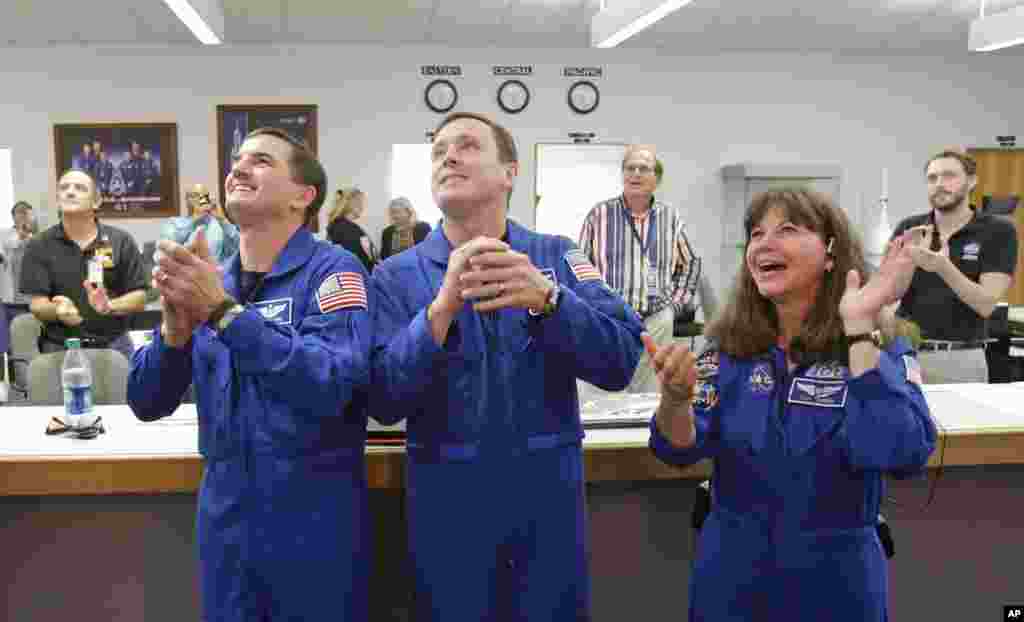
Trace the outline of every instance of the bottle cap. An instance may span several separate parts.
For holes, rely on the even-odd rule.
[[[80,338],[67,338],[65,341],[65,345],[66,349],[80,349],[81,343]]]

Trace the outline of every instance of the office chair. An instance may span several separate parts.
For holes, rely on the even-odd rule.
[[[40,354],[39,341],[42,335],[43,327],[41,322],[31,313],[25,313],[14,318],[10,324],[10,345],[12,354],[29,362]]]
[[[702,311],[702,321],[698,322],[696,318],[696,308],[686,316],[677,316],[674,321],[673,336],[677,338],[690,337],[690,347],[694,346],[695,337],[703,334],[704,328],[717,313],[719,302],[718,297],[706,274],[702,273],[698,280],[697,291],[700,300],[699,307]]]
[[[24,398],[27,398],[27,389],[24,374],[20,372],[27,368],[28,360],[12,353],[11,342],[11,325],[7,318],[7,307],[0,303],[0,352],[3,358],[3,370],[1,374],[0,382],[8,388],[8,392],[4,396],[3,402],[10,400],[10,390]]]
[[[130,367],[128,359],[121,353],[111,349],[82,349],[90,362],[93,379],[94,405],[126,404],[126,388]],[[65,353],[61,351],[39,355],[30,362],[28,370],[28,393],[30,402],[39,405],[63,405],[63,389],[61,379],[61,370]]]

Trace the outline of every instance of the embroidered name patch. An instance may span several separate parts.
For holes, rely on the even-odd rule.
[[[326,313],[342,309],[367,309],[367,296],[362,276],[355,272],[340,272],[331,274],[323,280],[317,290],[317,301],[321,313]]]
[[[788,398],[788,403],[830,408],[840,408],[844,407],[848,391],[846,383],[842,381],[821,380],[808,378],[795,378],[791,387]]]
[[[838,363],[833,362],[831,363],[820,363],[812,365],[806,373],[806,377],[831,380],[842,379],[847,378],[848,372],[846,367]]]
[[[272,300],[260,301],[254,302],[252,306],[269,322],[283,324],[288,324],[292,323],[292,298],[281,298]]]
[[[579,249],[573,249],[566,253],[564,257],[574,275],[579,282],[584,282],[594,280],[602,281],[602,277],[600,273],[591,263],[583,251]]]

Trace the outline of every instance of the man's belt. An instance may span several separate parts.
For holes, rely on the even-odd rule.
[[[666,303],[652,307],[639,314],[641,319],[645,321],[651,317],[660,313],[670,306],[672,302],[666,302]]]
[[[108,348],[117,339],[114,338],[78,337],[81,347],[86,348]],[[63,347],[65,346],[65,340],[54,338],[44,334],[43,339],[48,342]]]
[[[986,344],[985,340],[965,341],[929,340],[924,340],[920,345],[918,349],[921,351],[945,351],[962,350],[983,348]]]

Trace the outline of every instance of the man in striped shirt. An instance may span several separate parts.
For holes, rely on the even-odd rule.
[[[654,198],[654,192],[661,180],[661,168],[652,145],[629,145],[623,157],[623,194],[597,204],[587,215],[582,228],[579,245],[602,274],[606,282],[643,318],[646,330],[659,346],[670,342],[673,336],[674,318],[691,305],[699,280],[701,264],[685,233],[685,223],[676,209]],[[631,392],[658,392],[658,381],[645,353],[627,390]]]

